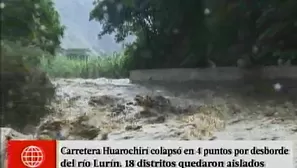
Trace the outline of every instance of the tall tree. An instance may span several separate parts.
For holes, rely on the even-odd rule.
[[[65,27],[61,25],[58,12],[55,10],[53,0],[12,0],[1,0],[1,12],[2,16],[1,25],[1,35],[3,39],[16,41],[20,40],[28,45],[35,45],[53,54],[55,53],[55,49],[59,46],[64,32]]]
[[[257,0],[253,1],[235,0],[222,0],[220,1],[212,0],[116,0],[99,0],[94,3],[94,8],[91,12],[90,19],[100,21],[103,25],[103,31],[100,32],[99,36],[115,32],[118,42],[122,40],[128,35],[132,33],[137,35],[138,39],[132,46],[128,47],[127,52],[130,57],[129,62],[132,68],[164,68],[187,67],[197,67],[206,66],[209,58],[220,66],[225,66],[236,65],[237,60],[242,57],[247,58],[252,64],[267,65],[276,64],[278,58],[282,56],[288,59],[295,59],[297,62],[296,50],[297,46],[296,29],[297,15],[296,11],[297,5],[297,0],[277,0],[265,1]]]

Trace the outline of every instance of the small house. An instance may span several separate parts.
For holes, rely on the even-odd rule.
[[[66,48],[64,52],[67,58],[70,59],[86,60],[89,59],[89,58],[92,54],[91,50],[86,48],[68,48],[67,50]]]

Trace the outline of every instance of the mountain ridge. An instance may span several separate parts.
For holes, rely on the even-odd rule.
[[[102,28],[101,23],[94,21],[89,21],[89,16],[90,12],[93,8],[93,0],[53,0],[54,3],[57,10],[60,15],[61,22],[66,28],[64,35],[61,46],[66,49],[69,48],[86,48],[90,49],[94,53],[98,53],[96,54],[102,53],[109,54],[114,52],[118,52],[123,50],[123,43],[116,43],[114,39],[114,34],[104,36],[100,39],[98,39],[98,35]],[[128,37],[128,41],[132,41],[132,37]]]

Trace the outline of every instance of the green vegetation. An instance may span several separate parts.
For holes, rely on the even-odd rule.
[[[118,41],[124,40],[128,34],[136,34],[138,40],[129,47],[126,52],[131,58],[129,69],[171,68],[190,67],[206,67],[209,59],[213,61],[219,66],[235,66],[238,59],[245,59],[253,65],[273,65],[277,64],[279,58],[286,60],[291,60],[292,64],[297,64],[297,33],[296,29],[297,19],[297,0],[271,0],[269,1],[257,0],[250,1],[238,0],[149,0],[97,0],[93,9],[90,15],[92,20],[96,20],[103,24],[103,29],[99,35],[101,36],[106,34],[115,33]]]
[[[25,127],[28,123],[33,124],[38,124],[43,117],[52,111],[47,106],[55,94],[55,90],[48,77],[39,67],[41,57],[52,58],[56,48],[60,45],[60,39],[63,35],[64,28],[59,21],[59,16],[53,5],[52,0],[39,0],[33,1],[29,0],[1,0],[1,46],[1,81],[0,86],[2,95],[0,105],[1,103],[1,126],[5,126],[9,125],[14,128],[21,129]]]
[[[2,20],[1,21],[1,35],[2,39],[14,41],[21,41],[25,45],[32,45],[40,48],[54,55],[56,48],[60,46],[62,35],[63,37],[65,27],[60,24],[59,15],[55,9],[54,4],[51,0],[37,0],[33,1],[25,0],[1,0],[1,4],[3,4],[3,9],[1,9]]]
[[[100,37],[106,34],[115,33],[117,41],[121,41],[131,34],[135,34],[137,39],[134,43],[127,45],[123,57],[119,58],[115,57],[100,59],[93,59],[87,62],[83,61],[64,61],[68,68],[55,67],[46,69],[52,76],[85,77],[96,77],[100,76],[109,77],[114,77],[125,76],[129,70],[138,69],[167,68],[186,68],[205,67],[209,66],[209,59],[218,66],[236,66],[239,60],[244,63],[244,67],[250,67],[262,65],[276,65],[280,63],[280,59],[284,62],[290,61],[292,65],[297,65],[297,33],[296,29],[297,19],[297,14],[296,10],[297,4],[295,0],[247,1],[237,0],[239,1],[223,0],[219,1],[211,0],[207,1],[199,0],[161,0],[116,0],[112,1],[108,0],[95,1],[94,8],[90,14],[90,19],[100,22],[103,26],[103,30],[99,34]],[[53,71],[61,72],[55,74]]]
[[[56,56],[49,64],[46,58],[42,58],[41,65],[42,69],[46,71],[50,76],[55,77],[60,77],[71,78],[75,77],[82,78],[100,78],[98,77],[115,78],[128,77],[129,72],[125,66],[126,56],[122,54],[116,54],[116,53],[110,56],[102,56],[100,57],[92,56],[88,59],[84,60],[78,59],[69,59],[65,56]]]
[[[1,55],[2,59],[1,74],[1,81],[0,85],[2,94],[1,99],[1,109],[0,114],[2,118],[1,122],[1,126],[10,125],[14,128],[20,129],[25,127],[29,123],[34,125],[39,123],[40,119],[51,112],[47,106],[55,94],[55,90],[46,74],[39,69],[37,60],[35,58],[43,54],[42,50],[35,48],[24,47],[19,44],[11,42],[3,41],[1,45]]]

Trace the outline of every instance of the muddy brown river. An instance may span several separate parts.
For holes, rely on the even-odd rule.
[[[113,140],[198,140],[297,140],[297,132],[296,117],[297,111],[296,104],[290,101],[276,102],[272,100],[259,101],[226,91],[219,91],[210,89],[184,90],[170,90],[163,86],[147,86],[135,84],[131,84],[128,79],[108,79],[101,78],[97,79],[56,79],[52,81],[57,86],[56,99],[52,106],[56,112],[52,115],[45,118],[37,128],[28,126],[21,134],[8,128],[2,128],[1,135],[3,140],[3,136],[9,134],[13,137],[19,139],[33,138],[66,139]],[[182,85],[179,87],[187,87]]]

